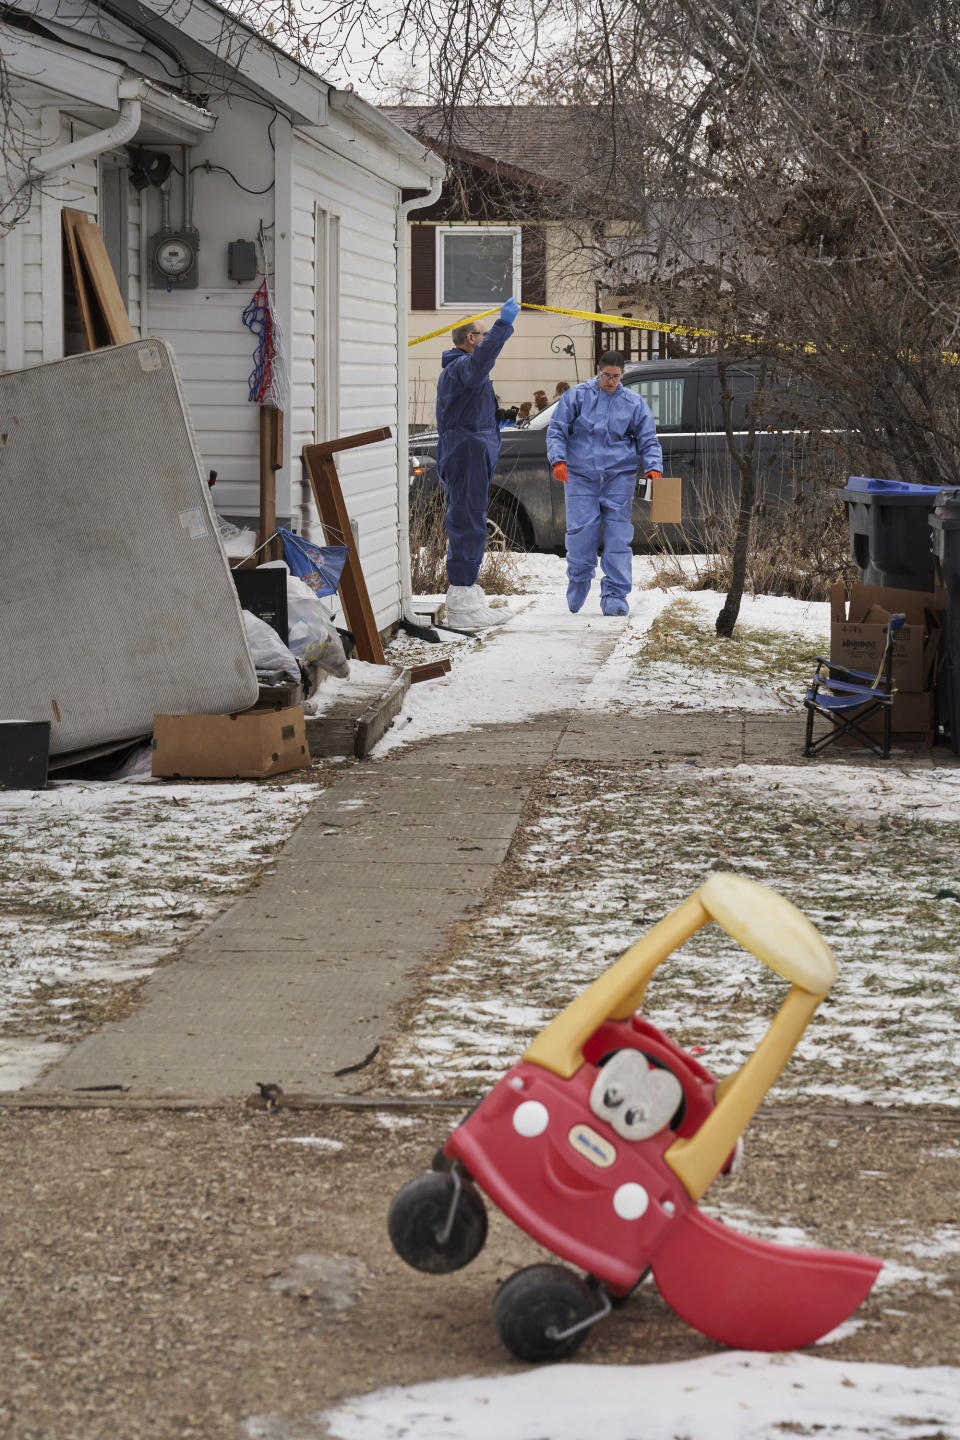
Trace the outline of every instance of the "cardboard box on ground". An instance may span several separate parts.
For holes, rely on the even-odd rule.
[[[844,582],[838,581],[831,590],[831,637],[830,658],[833,663],[876,674],[881,667],[890,615],[903,612],[908,618],[894,643],[893,677],[897,692],[894,699],[892,723],[894,735],[909,736],[931,745],[935,736],[934,682],[941,632],[942,592],[923,592],[854,584],[848,596]],[[871,733],[882,733],[882,716],[874,716],[864,727]]]
[[[167,778],[262,778],[311,765],[302,706],[287,706],[279,709],[255,709],[231,714],[155,715],[151,774]]]

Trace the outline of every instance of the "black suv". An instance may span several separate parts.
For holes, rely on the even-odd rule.
[[[664,459],[664,474],[682,478],[683,525],[652,525],[649,502],[639,498],[634,503],[635,549],[644,550],[669,545],[680,549],[696,542],[707,517],[729,507],[738,489],[738,472],[729,454],[723,420],[720,383],[716,359],[652,361],[626,366],[622,384],[640,393],[652,410]],[[491,483],[488,517],[517,547],[540,550],[563,549],[565,526],[564,486],[553,480],[546,449],[547,428],[556,408],[553,404],[521,425],[511,424],[501,429],[501,451]],[[814,441],[817,429],[815,404],[796,380],[781,378],[766,384],[759,399],[754,454],[758,501],[781,504],[794,494],[800,475],[811,466],[814,451],[822,463],[822,447]],[[411,507],[438,500],[440,488],[435,465],[437,432],[422,432],[410,438]],[[727,367],[727,387],[732,397],[731,424],[744,441],[748,432],[748,408],[756,395],[758,367],[748,363]]]

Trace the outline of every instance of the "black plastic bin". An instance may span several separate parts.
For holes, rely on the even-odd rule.
[[[939,577],[945,592],[944,621],[938,694],[938,711],[949,726],[951,745],[954,753],[960,755],[960,488],[940,491],[937,505],[928,520]]]
[[[10,720],[0,720],[0,788],[19,789],[43,789],[47,786],[51,721]]]
[[[935,589],[935,563],[928,521],[941,490],[936,487],[852,475],[842,493],[846,505],[850,535],[850,554],[860,568],[864,584],[925,592]]]

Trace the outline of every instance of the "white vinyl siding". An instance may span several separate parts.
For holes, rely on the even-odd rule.
[[[388,426],[395,437],[397,418],[397,334],[395,237],[397,190],[301,136],[294,137],[294,260],[292,361],[292,451],[297,457],[304,444]],[[396,450],[395,438],[340,454],[336,462],[348,512],[359,536],[359,556],[378,627],[383,629],[400,616]]]
[[[242,322],[242,312],[250,297],[241,290],[198,290],[176,292],[148,291],[149,306],[146,319],[149,334],[168,339],[174,350],[205,473],[212,468],[219,472],[214,497],[218,509],[227,513],[257,515],[259,496],[259,406],[247,400],[255,345],[254,337]],[[278,515],[285,514],[278,492]]]

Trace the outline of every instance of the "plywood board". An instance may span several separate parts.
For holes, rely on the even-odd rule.
[[[91,223],[86,213],[64,208],[61,213],[65,245],[69,262],[70,270],[81,318],[87,350],[95,350],[98,346],[94,317],[94,310],[85,268],[80,255],[77,233],[78,228]]]
[[[80,308],[87,348],[93,350],[108,344],[130,343],[135,337],[99,228],[91,218],[82,212],[65,208],[61,214],[73,281]]]

